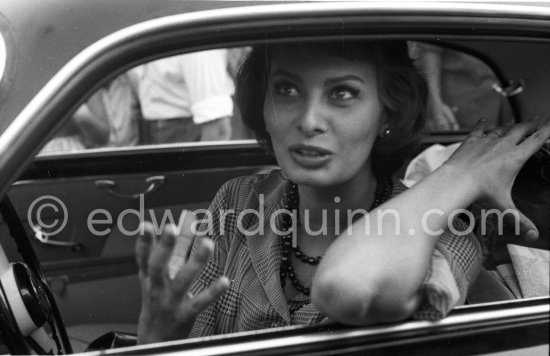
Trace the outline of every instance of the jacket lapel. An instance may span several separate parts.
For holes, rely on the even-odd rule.
[[[282,253],[280,242],[281,237],[271,228],[271,218],[278,209],[282,209],[284,205],[283,199],[284,193],[287,188],[288,182],[278,174],[273,174],[265,179],[261,179],[253,183],[251,189],[253,193],[249,195],[249,199],[255,199],[257,202],[248,202],[247,206],[256,206],[261,213],[260,207],[263,203],[263,221],[256,220],[248,229],[248,231],[261,231],[257,234],[254,234],[246,237],[247,246],[249,251],[253,266],[258,276],[268,298],[272,306],[279,315],[288,323],[290,323],[290,316],[287,302],[280,283],[280,266]],[[279,223],[280,217],[274,220],[275,226],[280,229]]]

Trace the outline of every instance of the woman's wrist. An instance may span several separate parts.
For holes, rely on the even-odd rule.
[[[482,196],[482,191],[478,180],[473,173],[475,173],[467,169],[454,164],[453,160],[448,160],[429,176],[437,181],[442,182],[447,185],[451,189],[461,193],[466,201],[465,206],[469,205],[478,199]]]

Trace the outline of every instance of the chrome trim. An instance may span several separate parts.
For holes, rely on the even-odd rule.
[[[62,241],[52,240],[50,239],[48,234],[43,232],[41,227],[31,225],[31,227],[34,232],[33,236],[35,240],[44,245],[48,245],[52,246],[72,248],[80,245],[80,243],[73,241],[65,242],[67,241]]]
[[[497,83],[492,84],[492,89],[498,94],[505,97],[510,97],[515,96],[523,92],[525,88],[525,84],[523,80],[521,78],[520,80],[513,82],[515,81],[510,81],[508,85],[509,86],[503,87]]]
[[[117,186],[116,180],[108,179],[103,179],[95,180],[94,184],[96,187],[105,191],[110,195],[117,198],[125,200],[131,200],[140,199],[140,197],[144,197],[151,194],[157,190],[165,183],[166,179],[165,175],[158,175],[156,176],[151,176],[146,178],[145,181],[148,185],[144,191],[137,193],[121,193],[114,190]]]
[[[478,304],[470,304],[457,306],[453,308],[453,311],[462,311],[467,312],[474,311],[477,309],[485,309],[489,307],[501,307],[504,309],[516,308],[516,307],[526,303],[537,303],[547,301],[545,302],[550,303],[549,296],[545,296],[541,297],[533,297],[517,299],[513,300],[509,300],[490,302],[486,302]]]
[[[250,139],[244,140],[213,141],[195,142],[167,143],[165,144],[154,144],[133,146],[121,147],[106,147],[87,149],[79,151],[65,152],[50,152],[37,155],[37,158],[44,159],[52,158],[57,159],[60,157],[76,157],[103,154],[135,153],[137,151],[141,151],[145,150],[150,151],[165,149],[184,151],[197,148],[232,148],[236,146],[245,147],[258,147],[259,145],[256,140]]]
[[[464,25],[475,26],[477,35],[484,26],[501,29],[533,29],[533,21],[537,22],[537,31],[549,31],[550,8],[545,7],[491,4],[432,3],[392,2],[343,2],[329,3],[315,3],[253,6],[191,13],[160,18],[134,25],[116,32],[88,47],[61,69],[22,111],[0,138],[0,169],[4,174],[0,175],[0,196],[4,195],[9,185],[31,160],[46,140],[47,134],[55,132],[86,96],[98,86],[97,77],[105,78],[148,59],[183,52],[183,48],[190,50],[210,48],[207,43],[220,43],[220,36],[232,43],[245,40],[265,41],[268,30],[273,37],[295,37],[300,29],[299,37],[303,38],[322,35],[324,31],[314,30],[320,26],[327,31],[336,27],[340,32],[359,27],[374,34],[381,28],[405,35],[411,28],[424,29],[429,25],[441,28],[442,24],[451,25],[453,19],[464,32]],[[520,21],[529,20],[529,25]],[[364,25],[367,18],[369,26]],[[505,18],[506,27],[502,22]]]
[[[106,351],[105,354],[145,353],[153,351],[157,354],[186,356],[248,354],[270,350],[281,350],[281,354],[292,354],[292,350],[308,350],[313,353],[317,350],[330,351],[322,345],[342,345],[354,346],[358,351],[372,349],[399,343],[399,338],[415,339],[415,341],[438,339],[477,333],[481,330],[485,332],[530,325],[548,323],[548,316],[550,309],[548,297],[531,299],[533,303],[542,302],[536,305],[521,306],[492,310],[490,306],[480,305],[479,308],[491,310],[455,313],[437,322],[423,321],[414,321],[393,325],[387,325],[367,327],[348,328],[341,330],[329,330],[306,334],[299,331],[305,327],[287,327],[278,330],[296,331],[296,335],[288,336],[277,336],[278,331],[266,330],[219,336],[154,344]],[[193,344],[192,350],[180,350],[189,344]],[[265,340],[255,340],[269,335],[273,336]],[[228,340],[228,345],[219,344],[223,339]],[[523,304],[519,301],[507,304]],[[241,340],[247,336],[252,340]],[[230,341],[240,337],[241,341]],[[315,344],[317,348],[309,348]],[[208,341],[208,346],[202,346]]]

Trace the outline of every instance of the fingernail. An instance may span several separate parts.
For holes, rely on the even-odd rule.
[[[169,223],[166,227],[167,231],[174,235],[178,235],[178,230],[176,225]]]
[[[206,238],[202,240],[202,245],[203,243],[204,248],[211,250],[211,251],[214,250],[215,245],[213,241],[211,239],[207,238]]]
[[[526,238],[530,240],[536,240],[538,238],[538,234],[537,231],[533,230],[529,230],[526,234]]]
[[[231,280],[228,278],[224,276],[222,277],[221,277],[220,281],[224,287],[229,288],[233,284],[233,280]]]

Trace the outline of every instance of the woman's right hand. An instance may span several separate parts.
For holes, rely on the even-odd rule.
[[[516,216],[519,217],[519,227],[520,235],[532,240],[538,238],[538,231],[532,221],[519,211],[513,202],[511,194],[513,184],[517,175],[524,164],[550,137],[550,119],[543,124],[538,121],[533,120],[526,123],[522,123],[511,126],[504,126],[485,132],[485,122],[481,121],[444,165],[453,167],[459,176],[466,176],[476,190],[477,203],[484,209],[497,209],[504,213],[504,220],[514,225],[518,223]]]
[[[136,256],[142,290],[142,307],[139,319],[138,330],[138,343],[141,344],[186,338],[189,334],[195,319],[199,313],[209,305],[217,300],[229,287],[229,281],[226,277],[222,277],[216,281],[209,287],[196,296],[192,295],[189,291],[194,280],[203,269],[214,249],[214,244],[210,239],[202,238],[197,250],[176,273],[172,279],[169,275],[169,263],[177,238],[191,239],[184,236],[177,236],[170,227],[165,228],[160,236],[156,236],[155,230],[152,224],[146,222],[143,226],[144,234],[138,238],[136,246]]]

